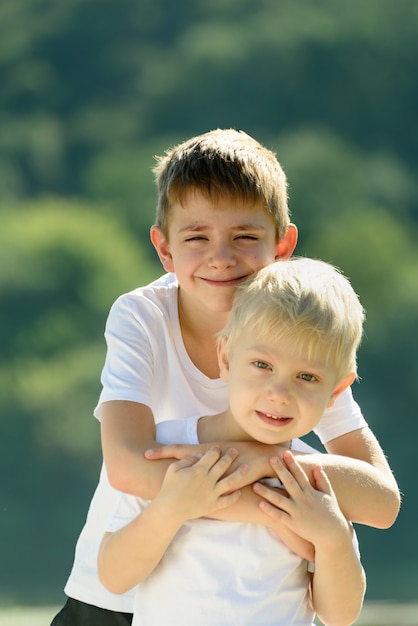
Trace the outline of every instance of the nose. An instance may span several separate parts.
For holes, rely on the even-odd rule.
[[[211,249],[208,261],[208,265],[214,269],[223,270],[227,269],[236,265],[237,261],[234,252],[228,242],[217,242],[219,243],[214,243]]]
[[[285,380],[281,379],[277,379],[274,381],[272,381],[267,392],[268,399],[272,402],[279,404],[288,405],[291,401],[291,387],[289,382]]]

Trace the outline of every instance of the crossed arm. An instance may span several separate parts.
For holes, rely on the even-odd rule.
[[[401,503],[398,488],[380,445],[369,428],[363,428],[335,439],[327,445],[328,455],[299,455],[298,460],[309,478],[313,481],[313,469],[319,463],[323,466],[335,492],[340,507],[346,518],[352,521],[380,528],[389,528],[396,518]],[[126,401],[113,401],[102,404],[102,447],[110,482],[118,490],[151,499],[159,492],[165,475],[174,458],[182,458],[206,451],[210,446],[203,444],[199,446],[170,446],[162,447],[155,440],[155,425],[151,410],[144,405]],[[254,443],[218,443],[224,451],[232,445],[238,449],[239,456],[233,469],[239,468],[241,479],[237,489],[251,484],[263,477],[273,475],[270,463],[271,447]],[[235,505],[222,510],[218,517],[235,521],[255,521],[260,524],[259,507],[244,507],[245,498],[241,497]],[[250,489],[243,491],[243,496],[247,493],[249,503],[255,494]],[[151,448],[155,452],[148,456],[148,461],[144,453]],[[259,516],[254,520],[253,515]]]
[[[211,447],[200,460],[190,457],[171,464],[167,471],[160,491],[146,508],[138,512],[128,524],[114,533],[107,533],[103,539],[98,558],[99,575],[103,584],[115,593],[123,593],[143,580],[154,571],[177,532],[186,521],[212,514],[234,505],[240,498],[240,492],[233,489],[240,478],[239,470],[225,475],[237,454],[233,448],[222,454],[217,447]],[[290,452],[285,452],[282,463],[276,456],[271,459],[272,471],[286,487],[287,497],[259,483],[253,488],[264,497],[261,507],[270,521],[271,527],[284,526],[315,547],[315,569],[311,583],[311,596],[314,609],[325,623],[344,626],[353,623],[360,613],[365,590],[365,576],[352,541],[352,528],[341,512],[331,486],[321,467],[317,465],[313,471],[314,487],[310,483],[307,476]],[[132,497],[131,506],[136,501]]]

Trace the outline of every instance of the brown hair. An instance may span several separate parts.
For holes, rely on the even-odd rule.
[[[162,157],[157,157],[157,165],[153,169],[158,189],[156,224],[167,238],[168,231],[168,218],[171,207],[176,203],[182,204],[190,191],[197,190],[216,203],[219,198],[229,196],[231,200],[257,204],[262,203],[268,213],[272,215],[276,223],[277,239],[281,238],[288,228],[290,221],[287,199],[287,181],[286,176],[274,153],[244,132],[231,129],[217,129],[190,139],[170,149]]]

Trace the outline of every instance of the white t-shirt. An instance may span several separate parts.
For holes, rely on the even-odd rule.
[[[307,561],[294,554],[268,529],[260,525],[198,519],[186,522],[177,533],[155,570],[136,587],[133,626],[159,626],[163,624],[174,626],[197,624],[201,626],[288,626],[313,626],[314,613],[309,602],[308,588],[310,577]],[[169,444],[174,442],[194,444],[198,443],[197,428],[198,418],[185,420],[171,421],[158,424],[156,438],[160,443]],[[105,527],[108,532],[115,532],[140,514],[148,506],[149,501],[121,492],[117,508]],[[299,440],[294,440],[291,448],[307,452],[315,451]],[[280,486],[279,480],[268,479],[269,484]]]
[[[126,400],[145,404],[151,408],[156,422],[220,413],[227,407],[227,385],[220,379],[210,379],[197,369],[190,359],[183,344],[178,316],[177,280],[174,274],[166,274],[149,285],[120,296],[111,309],[107,321],[105,335],[108,349],[101,380],[103,387],[94,415],[100,420],[102,402],[113,400]],[[109,518],[117,503],[118,493],[110,487],[103,466],[98,485],[90,505],[85,525],[77,542],[73,567],[64,591],[68,596],[99,607],[117,611],[132,612],[133,602],[133,591],[122,595],[112,594],[99,582],[97,572],[97,553],[103,535],[105,522]],[[326,411],[315,432],[324,442],[367,425],[349,390],[340,396],[334,406]]]

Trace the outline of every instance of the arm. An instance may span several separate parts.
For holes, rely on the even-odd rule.
[[[327,448],[329,454],[307,454],[295,452],[296,457],[312,482],[313,480],[313,468],[319,464],[323,466],[331,483],[341,509],[348,520],[379,528],[386,528],[392,525],[396,518],[400,503],[399,490],[379,444],[369,428],[365,427],[346,434],[328,443]],[[266,476],[272,476],[269,460],[272,455],[272,448],[263,444],[234,442],[229,444],[239,449],[239,462],[248,465],[251,469],[244,477],[252,482]],[[147,452],[147,458],[161,459],[174,456],[178,458],[192,453],[190,446],[175,445],[160,447],[151,453]],[[276,446],[275,453],[280,454],[283,450]],[[219,442],[217,445],[226,445]]]
[[[315,571],[312,578],[311,591],[313,607],[323,622],[335,626],[349,626],[356,620],[361,610],[365,591],[365,579],[364,572],[352,541],[352,528],[340,510],[334,493],[325,473],[319,465],[315,467],[313,473],[315,485],[311,485],[307,476],[290,452],[283,454],[283,463],[277,458],[272,458],[272,466],[289,493],[288,499],[274,492],[270,488],[260,484],[255,485],[256,492],[264,496],[266,500],[259,505],[266,514],[278,520],[306,539],[312,542],[315,548]]]
[[[151,410],[146,406],[132,402],[113,401],[102,404],[102,446],[108,474],[111,485],[118,490],[152,500],[158,493],[168,469],[175,459],[171,457],[149,462],[144,456],[144,451],[151,447],[158,451],[161,445],[155,441],[156,429]],[[259,499],[250,487],[244,488],[266,474],[264,472],[271,469],[267,461],[271,455],[271,447],[263,444],[251,446],[240,444],[243,452],[248,449],[254,451],[255,461],[251,463],[251,468],[246,464],[236,464],[235,469],[239,470],[236,476],[236,488],[242,489],[242,497],[232,506],[215,511],[210,517],[227,521],[269,525],[272,521],[259,510]],[[281,540],[292,550],[301,556],[308,559],[312,558],[312,546],[284,527],[282,528],[276,523],[274,530]],[[203,444],[199,446],[178,446],[183,452],[187,450],[186,458],[198,453],[202,454],[211,448],[211,444]],[[262,449],[264,454],[259,454]]]
[[[153,416],[149,407],[138,403],[126,401],[109,401],[102,404],[101,434],[103,454],[110,483],[113,488],[147,499],[152,499],[156,497],[163,483],[167,470],[177,459],[173,456],[150,462],[145,456],[145,451],[152,447],[156,452],[162,448],[161,444],[156,441],[156,428]],[[240,488],[253,482],[259,477],[260,468],[268,464],[257,455],[258,461],[250,471],[249,466],[240,462],[234,464],[230,471],[235,473],[236,481],[235,488]],[[183,455],[179,458],[183,459],[208,452],[214,444],[208,444],[179,446],[184,450],[188,453]],[[231,445],[217,446],[223,449],[223,454],[227,453]]]
[[[156,429],[154,419],[150,408],[142,404],[126,401],[110,401],[103,403],[101,410],[101,435],[103,454],[108,475],[111,486],[120,491],[150,499],[154,498],[161,487],[166,471],[174,459],[165,459],[152,464],[145,459],[144,452],[150,447],[154,447],[160,445],[155,441]]]
[[[201,517],[216,510],[229,506],[239,499],[240,492],[234,490],[237,477],[237,472],[224,477],[224,473],[236,456],[236,450],[231,450],[223,456],[218,448],[212,448],[199,460],[195,457],[182,460],[172,464],[167,471],[161,490],[145,510],[117,532],[105,534],[98,554],[98,571],[101,582],[113,593],[123,593],[145,579],[157,566],[178,530],[187,520]]]
[[[327,443],[326,448],[329,453],[351,459],[358,460],[361,466],[360,472],[354,477],[345,483],[348,499],[362,497],[359,514],[348,517],[348,519],[379,528],[389,528],[394,522],[398,514],[401,500],[398,486],[382,449],[374,434],[367,426],[341,436]],[[328,476],[334,484],[339,480],[339,469],[337,465],[333,477],[327,469]],[[354,484],[354,493],[350,488]]]

